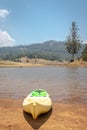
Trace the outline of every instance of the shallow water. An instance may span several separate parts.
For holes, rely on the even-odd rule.
[[[53,101],[63,102],[72,103],[87,103],[87,68],[85,67],[54,67],[50,66],[52,67],[37,67],[19,68],[0,68],[0,98],[8,98],[23,99],[33,90],[39,88],[46,89],[50,95]]]

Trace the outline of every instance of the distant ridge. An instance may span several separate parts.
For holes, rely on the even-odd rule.
[[[41,58],[49,60],[58,60],[60,61],[65,60],[69,60],[70,58],[70,56],[65,49],[65,43],[64,41],[48,40],[50,41],[46,41],[42,43],[36,43],[28,45],[23,45],[11,47],[4,47],[0,48],[0,58],[3,59],[8,59],[12,58],[10,59],[19,58],[25,56],[30,57],[28,58],[33,58],[38,57],[36,58]],[[84,47],[84,45],[82,45],[82,47],[80,51],[77,56],[78,57],[80,57],[83,49]]]

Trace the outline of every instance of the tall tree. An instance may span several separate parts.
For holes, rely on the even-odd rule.
[[[79,38],[78,31],[79,30],[77,25],[76,22],[73,21],[72,24],[70,31],[70,33],[67,37],[66,44],[65,42],[66,49],[68,52],[68,53],[72,55],[72,59],[74,62],[74,55],[77,54],[81,46],[81,42]]]

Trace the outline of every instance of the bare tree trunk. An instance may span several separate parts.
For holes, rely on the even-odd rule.
[[[74,62],[74,54],[72,54],[72,59]]]

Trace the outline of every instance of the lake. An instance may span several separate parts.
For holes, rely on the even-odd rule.
[[[14,68],[0,68],[0,98],[10,98],[19,99],[23,99],[33,90],[38,88],[45,89],[47,90],[51,97],[53,101],[53,102],[58,101],[58,102],[71,103],[87,103],[87,68],[85,67],[61,67],[49,66],[51,67],[45,66],[47,67],[32,67]]]

